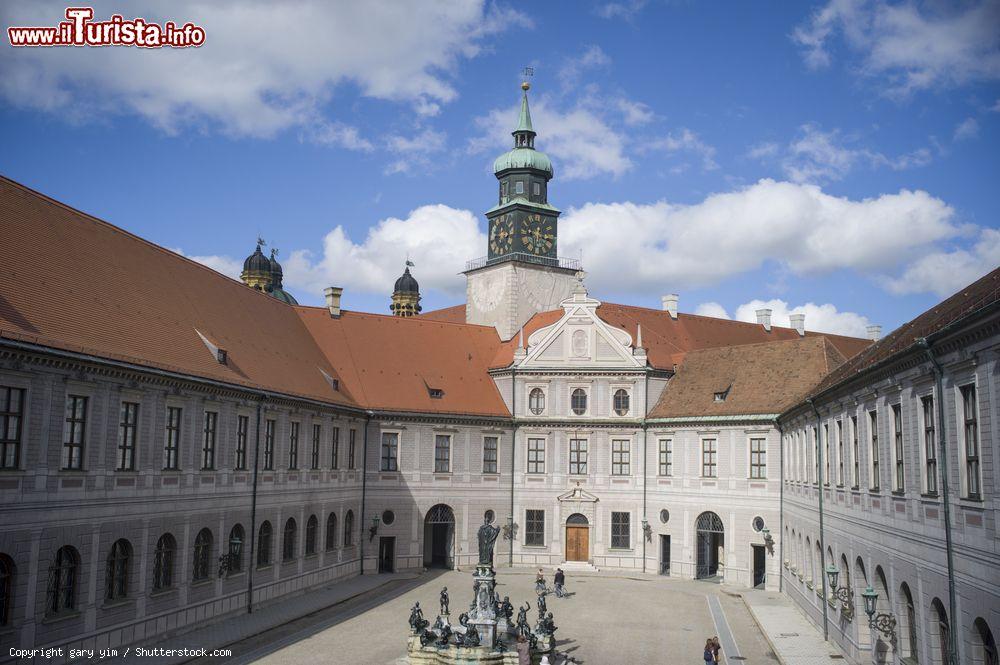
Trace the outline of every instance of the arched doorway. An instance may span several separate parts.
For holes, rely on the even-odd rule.
[[[585,515],[578,513],[573,513],[566,521],[566,546],[565,557],[567,561],[581,561],[585,562],[589,560],[589,522]]]
[[[455,519],[451,507],[445,504],[437,504],[430,509],[425,516],[424,525],[424,567],[433,567],[454,568],[454,531]]]
[[[715,512],[703,512],[697,519],[696,524],[697,540],[697,558],[696,579],[710,579],[718,577],[723,558],[722,551],[724,544],[724,529],[722,521]]]

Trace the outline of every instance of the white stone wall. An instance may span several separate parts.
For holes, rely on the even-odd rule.
[[[494,326],[502,340],[510,340],[535,313],[557,309],[562,301],[569,296],[577,281],[572,271],[545,266],[511,262],[505,262],[476,270],[467,274],[466,322],[479,325]]]

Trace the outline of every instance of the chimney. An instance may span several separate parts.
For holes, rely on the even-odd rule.
[[[661,297],[663,310],[669,312],[672,319],[676,319],[678,315],[678,304],[679,298],[678,294],[668,294]]]
[[[332,318],[339,318],[341,314],[341,298],[344,289],[341,287],[329,287],[323,290],[326,300],[326,304]]]
[[[866,328],[868,340],[877,341],[880,339],[882,327],[881,325],[870,325]]]
[[[792,314],[789,316],[790,322],[791,327],[795,329],[800,336],[804,336],[805,331],[804,326],[805,314]]]
[[[756,309],[757,323],[764,327],[765,331],[770,332],[771,330],[771,318],[772,310],[768,308]]]

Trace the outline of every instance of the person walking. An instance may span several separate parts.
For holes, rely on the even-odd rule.
[[[712,652],[714,663],[720,663],[719,653],[721,649],[719,638],[716,636],[714,636],[711,641],[712,645]]]
[[[565,575],[561,568],[557,568],[554,577],[554,581],[555,595],[559,598],[563,598],[565,594],[564,589],[565,579]]]
[[[517,636],[515,648],[518,658],[518,665],[531,665],[530,644],[523,634]]]
[[[546,593],[546,585],[544,573],[542,568],[539,568],[536,574],[536,578],[535,583],[536,587],[536,593]]]
[[[706,641],[704,648],[703,658],[705,663],[711,663],[715,662],[715,659],[713,651],[714,646],[712,641],[709,637]]]

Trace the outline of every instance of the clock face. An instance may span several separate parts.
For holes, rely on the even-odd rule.
[[[514,219],[512,214],[508,214],[497,217],[491,225],[489,243],[490,249],[494,255],[503,255],[511,252],[514,234]]]
[[[544,255],[550,253],[555,241],[554,224],[550,219],[544,218],[538,214],[529,214],[523,221],[521,227],[521,238],[522,246],[528,251],[537,255]]]

